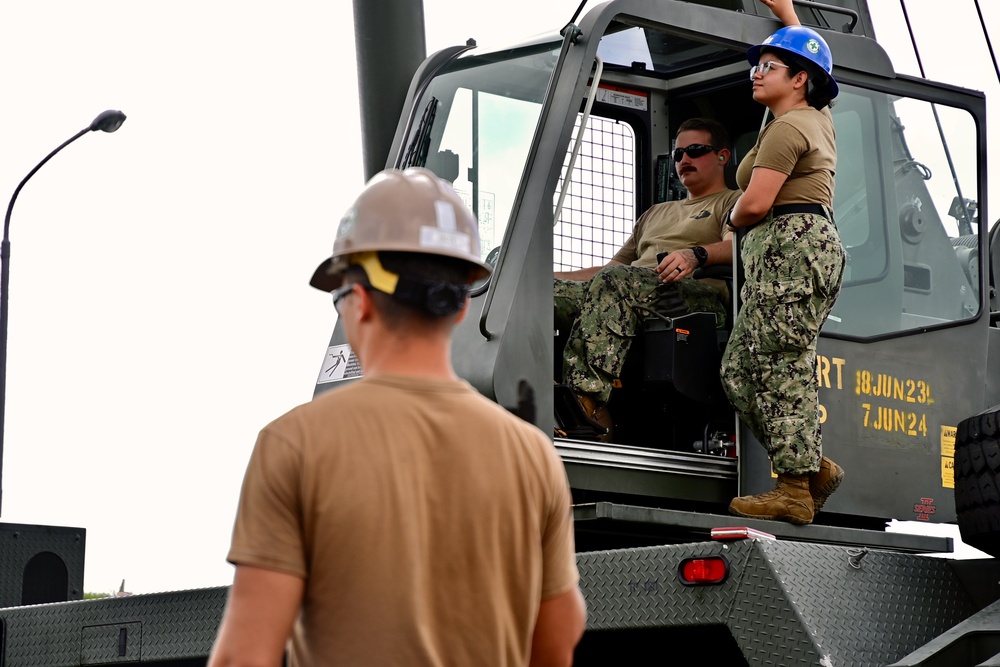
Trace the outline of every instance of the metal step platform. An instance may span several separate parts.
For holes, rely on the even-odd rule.
[[[670,489],[670,496],[696,502],[727,503],[736,494],[738,472],[736,459],[698,453],[673,451],[642,447],[556,438],[554,444],[563,461],[572,489],[645,497],[663,497],[665,489]]]
[[[819,523],[803,526],[798,526],[779,521],[756,520],[727,515],[636,506],[606,502],[573,505],[578,540],[585,544],[590,535],[610,534],[619,540],[633,534],[637,542],[644,539],[646,543],[668,544],[709,538],[712,528],[732,526],[745,526],[770,534],[783,541],[806,542],[890,550],[911,553],[931,553],[948,554],[954,551],[954,541],[951,537],[928,536],[825,525]]]

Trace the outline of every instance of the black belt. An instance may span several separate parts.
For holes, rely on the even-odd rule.
[[[820,215],[832,221],[827,214],[827,210],[823,205],[800,203],[798,204],[792,204],[773,206],[770,212],[770,217],[800,213],[815,214]],[[768,219],[767,215],[759,221],[751,225],[741,227],[736,231],[744,233]]]
[[[771,210],[773,216],[785,215],[803,213],[820,215],[824,217],[828,217],[826,208],[821,205],[815,204],[808,204],[803,203],[799,204],[791,204],[774,206]]]

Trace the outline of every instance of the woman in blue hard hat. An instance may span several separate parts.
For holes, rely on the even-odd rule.
[[[786,25],[748,51],[754,99],[767,107],[773,116],[738,168],[737,181],[743,192],[729,216],[730,228],[746,230],[740,246],[746,276],[741,294],[743,302],[723,359],[722,376],[726,392],[741,417],[768,452],[778,480],[774,489],[764,494],[734,498],[729,507],[731,514],[807,525],[843,479],[843,469],[822,454],[818,410],[818,384],[815,371],[817,338],[840,290],[846,257],[832,215],[834,176],[837,159],[834,128],[828,106],[840,89],[831,74],[833,63],[829,47],[816,31],[799,25],[790,0],[763,0]]]

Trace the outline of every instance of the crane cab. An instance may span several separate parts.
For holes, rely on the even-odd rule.
[[[768,117],[751,97],[746,50],[780,27],[770,14],[758,16],[753,2],[692,3],[675,0],[612,0],[555,33],[503,49],[456,47],[429,57],[417,72],[406,100],[388,166],[425,165],[453,183],[479,218],[483,257],[496,267],[491,279],[476,287],[471,312],[456,333],[453,358],[458,372],[484,394],[507,406],[517,405],[522,380],[534,389],[538,426],[552,433],[559,404],[560,333],[553,326],[552,272],[605,264],[629,236],[638,215],[655,203],[684,197],[669,157],[678,125],[694,115],[721,121],[734,140],[734,162],[744,156]],[[800,9],[801,21],[821,31],[833,51],[840,94],[831,110],[838,136],[834,216],[849,258],[842,292],[822,334],[817,358],[824,450],[849,472],[843,486],[824,508],[823,519],[851,526],[881,526],[888,517],[954,522],[954,438],[958,422],[998,401],[998,342],[985,212],[985,102],[981,93],[896,74],[884,50],[871,37],[870,19],[862,3],[858,11],[840,8]],[[644,327],[610,402],[616,433],[611,443],[569,433],[554,437],[578,499],[622,498],[646,505],[721,508],[735,495],[765,491],[773,485],[768,457],[715,388],[724,336],[698,322],[654,321]],[[739,311],[739,262],[733,267],[731,312]],[[353,373],[320,378],[316,391],[325,391]],[[343,335],[335,330],[330,352],[345,353]],[[698,334],[697,352],[684,336],[677,329]]]

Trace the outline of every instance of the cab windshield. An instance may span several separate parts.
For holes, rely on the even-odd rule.
[[[541,110],[542,102],[563,41],[556,36],[530,44],[487,54],[467,53],[449,63],[430,82],[416,102],[414,116],[403,145],[402,166],[425,166],[453,184],[457,192],[473,210],[479,221],[483,258],[491,260],[490,251],[500,246],[510,220]]]

